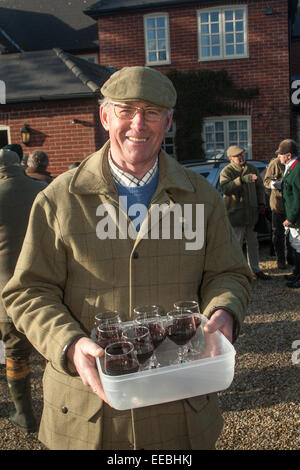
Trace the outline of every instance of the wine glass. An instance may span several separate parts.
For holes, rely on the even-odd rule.
[[[183,313],[187,310],[193,312],[195,316],[195,319],[196,329],[200,326],[202,321],[201,321],[199,304],[197,301],[191,300],[187,300],[189,301],[178,301],[174,303],[174,308],[178,310],[182,313]],[[194,349],[192,342],[190,341],[187,346],[189,348],[189,352],[193,354],[197,354],[199,353],[198,349]]]
[[[119,322],[104,323],[106,322],[100,324],[97,328],[97,342],[100,347],[104,349],[109,345],[113,343],[118,342],[122,339],[122,333],[123,331],[122,324]]]
[[[101,325],[117,324],[121,324],[121,319],[119,311],[105,310],[95,315],[94,320],[94,325],[95,329],[96,339],[98,342],[98,334],[99,336],[98,327]]]
[[[196,333],[195,315],[191,311],[185,310],[183,313],[176,309],[174,309],[167,314],[168,322],[168,333],[169,337],[173,342],[179,346],[178,351],[177,359],[175,362],[175,364],[186,362],[189,350],[187,344]]]
[[[150,311],[145,308],[136,308],[134,310],[136,315],[135,322],[140,325],[146,326],[149,330],[152,341],[154,348],[153,354],[150,359],[149,368],[155,368],[160,367],[160,364],[155,353],[155,349],[161,344],[166,337],[167,330],[164,325],[162,317],[157,313],[158,308],[153,309],[153,311]]]
[[[106,374],[114,376],[117,375],[122,375],[137,372],[139,368],[139,364],[136,352],[132,343],[125,341],[119,341],[121,342],[116,342],[109,345],[105,348],[104,369]]]
[[[154,351],[154,347],[151,338],[149,330],[146,326],[143,326],[135,323],[132,325],[124,327],[122,335],[123,339],[132,343],[136,351],[138,360],[140,364],[142,370],[146,370],[150,367],[145,365],[145,364],[152,355]]]

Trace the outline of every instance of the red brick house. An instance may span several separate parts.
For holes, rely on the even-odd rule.
[[[0,149],[7,143],[18,143],[22,145],[24,153],[28,155],[32,150],[41,149],[46,152],[49,157],[50,163],[49,170],[55,176],[68,169],[70,165],[76,161],[81,161],[100,147],[104,140],[104,136],[99,118],[99,91],[102,85],[111,74],[111,70],[106,67],[98,65],[64,52],[60,48],[47,51],[26,52],[15,54],[8,54],[0,57],[0,78],[6,83],[6,104],[0,104]],[[20,130],[25,126],[29,127],[30,141],[26,144],[22,144]]]
[[[257,87],[259,93],[245,109],[235,116],[206,116],[204,126],[199,131],[203,136],[206,155],[226,149],[230,144],[237,143],[247,148],[248,158],[259,159],[269,159],[273,157],[279,141],[291,134],[290,111],[290,78],[291,74],[290,53],[291,29],[297,8],[297,0],[233,0],[229,1],[215,0],[194,1],[164,0],[151,0],[147,2],[140,0],[108,0],[97,2],[84,12],[98,21],[99,45],[99,63],[117,68],[133,65],[146,65],[154,67],[163,72],[173,69],[183,71],[204,69],[217,71],[225,69],[238,87],[249,88]]]

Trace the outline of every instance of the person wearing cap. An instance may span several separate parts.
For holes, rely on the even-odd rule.
[[[128,410],[117,410],[110,407],[94,361],[105,353],[90,337],[96,314],[106,309],[119,311],[123,321],[132,320],[134,306],[148,303],[160,305],[167,313],[179,296],[184,299],[199,299],[202,313],[210,319],[204,328],[208,335],[219,329],[233,342],[237,337],[248,305],[251,274],[228,220],[220,194],[204,178],[184,168],[161,149],[162,141],[171,124],[176,92],[171,81],[155,69],[144,67],[126,67],[114,73],[102,87],[103,102],[100,107],[100,116],[103,127],[109,134],[109,139],[100,150],[86,158],[79,166],[58,176],[37,199],[34,205],[24,246],[14,275],[3,292],[3,299],[17,326],[48,361],[44,376],[44,406],[39,435],[40,440],[50,449],[103,449],[107,450],[154,449],[212,449],[222,428],[222,421],[216,393]],[[170,207],[204,205],[203,220],[199,221],[199,229],[204,230],[205,242],[188,251],[183,237],[180,241],[171,230],[169,237],[152,236],[149,220],[152,212],[158,204],[162,209],[160,216],[165,222]],[[132,211],[136,206],[146,208],[143,217]]]
[[[284,165],[282,165],[276,151],[276,156],[272,159],[267,168],[264,179],[264,186],[271,191],[270,198],[270,206],[272,213],[272,241],[277,261],[277,267],[280,269],[286,269],[286,245],[285,230],[283,226],[283,223],[285,219],[284,208],[281,189],[281,183],[284,172]]]
[[[224,200],[228,215],[230,221],[241,246],[243,246],[244,240],[246,240],[247,254],[248,263],[253,273],[254,277],[263,280],[270,280],[271,276],[267,275],[260,270],[259,263],[259,246],[257,238],[257,234],[254,229],[259,217],[259,212],[264,213],[265,209],[265,192],[263,182],[259,174],[258,169],[245,160],[245,150],[237,145],[232,145],[227,149],[227,153],[230,163],[224,167],[220,174],[220,185],[224,196]]]
[[[27,226],[31,206],[37,194],[45,188],[45,184],[31,180],[24,175],[23,169],[20,165],[20,159],[18,154],[8,149],[1,149],[0,154],[0,287],[1,291],[13,274],[17,259],[21,249]],[[6,376],[10,394],[16,409],[11,413],[10,418],[13,423],[25,431],[35,431],[37,426],[31,403],[30,370],[29,359],[32,347],[24,335],[17,330],[8,315],[2,300],[0,300],[0,339],[4,342],[6,351]]]
[[[21,145],[19,144],[8,144],[3,147],[4,150],[10,150],[16,153],[19,157],[20,162],[22,161],[23,157],[23,150]]]
[[[49,184],[53,179],[51,175],[47,170],[48,164],[49,166],[49,161],[48,157],[46,153],[40,150],[35,150],[29,154],[26,165],[25,172],[26,175],[33,179],[43,181]]]
[[[291,246],[294,250],[295,266],[294,272],[291,279],[287,284],[288,287],[293,288],[300,288],[300,168],[297,144],[293,139],[284,139],[279,145],[277,151],[281,164],[285,166],[284,176],[282,182],[282,192],[285,211],[285,220],[283,221],[283,225],[289,232],[289,238]]]

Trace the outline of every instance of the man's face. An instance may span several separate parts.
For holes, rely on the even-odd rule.
[[[160,149],[165,133],[169,130],[172,120],[172,113],[168,114],[166,110],[162,114],[162,119],[157,122],[152,122],[146,121],[142,112],[138,111],[131,120],[121,119],[116,116],[113,103],[108,104],[100,107],[100,117],[103,127],[109,132],[112,158],[116,164],[134,174],[135,170],[144,169],[146,171],[151,168]],[[131,102],[127,105],[143,108],[149,108],[149,105],[143,102]],[[152,105],[151,108],[156,108]]]
[[[236,156],[232,157],[230,157],[230,161],[238,165],[243,165],[245,162],[245,157],[244,152]]]
[[[281,163],[281,164],[285,165],[288,164],[291,159],[291,153],[287,153],[289,154],[278,154],[278,157]]]

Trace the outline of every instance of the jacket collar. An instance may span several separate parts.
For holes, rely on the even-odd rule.
[[[85,159],[75,171],[69,186],[69,191],[74,194],[117,194],[117,190],[108,163],[108,154],[110,143],[109,140],[101,149]],[[195,190],[187,174],[179,163],[174,160],[161,150],[159,154],[159,181],[156,193],[174,188],[185,191],[194,192]]]
[[[0,179],[10,177],[14,177],[20,175],[24,175],[24,168],[19,165],[14,166],[2,167],[0,170]]]

